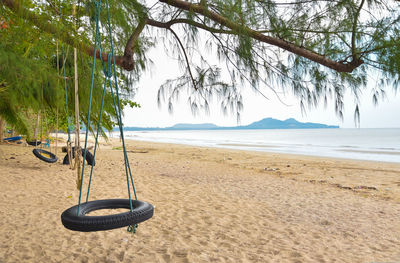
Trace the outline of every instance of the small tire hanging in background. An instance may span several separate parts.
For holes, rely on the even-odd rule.
[[[129,199],[107,199],[105,200],[96,200],[80,204],[79,215],[78,210],[79,205],[74,206],[64,211],[61,216],[62,223],[67,229],[75,231],[88,232],[108,230],[129,226],[133,226],[151,218],[154,212],[154,207],[149,203],[137,200],[131,200],[133,209],[131,212]],[[117,214],[101,216],[87,216],[87,214],[93,211],[104,209],[121,209],[119,208],[128,209],[130,211]]]
[[[95,162],[94,159],[93,154],[88,151],[87,150],[86,156],[86,160],[88,164],[88,165],[95,166]],[[69,165],[69,156],[67,152],[63,160],[63,164],[65,165]],[[72,159],[76,158],[75,157],[75,147],[72,147]],[[81,154],[83,158],[84,156],[84,149],[81,149]]]
[[[37,146],[41,144],[41,141],[35,140],[33,141],[27,141],[27,144],[33,146]]]
[[[48,151],[41,149],[33,149],[33,154],[39,159],[49,163],[53,163],[57,161],[58,159],[56,155]]]

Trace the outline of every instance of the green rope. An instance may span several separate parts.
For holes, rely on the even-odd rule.
[[[135,234],[138,227],[138,224],[134,224],[136,225],[132,225],[128,226],[127,231],[128,232],[133,233],[131,234]]]
[[[119,95],[117,73],[115,62],[114,48],[112,38],[112,31],[108,0],[106,0],[106,6],[107,10],[109,35],[111,48],[111,53],[108,54],[107,63],[107,70],[105,67],[101,54],[100,57],[103,67],[103,71],[105,76],[105,80],[103,90],[102,100],[99,119],[97,127],[94,152],[94,161],[97,149],[98,139],[98,134],[100,129],[102,114],[104,103],[104,99],[107,82],[108,81],[112,96],[114,109],[116,113],[123,146],[125,168],[131,212],[133,209],[130,187],[130,182],[131,182],[135,198],[136,200],[137,197],[126,149],[124,138],[122,122],[122,113]],[[89,101],[88,116],[86,128],[85,145],[84,160],[86,159],[87,147],[88,132],[90,125],[90,117],[92,94],[94,83],[95,60],[97,53],[97,47],[98,45],[100,54],[102,53],[99,25],[99,20],[101,9],[101,0],[98,2],[94,0],[96,11],[96,26],[95,43],[93,60],[91,84]],[[78,215],[80,211],[81,198],[85,165],[85,162],[83,162],[81,178],[80,192],[79,196]],[[86,202],[88,202],[90,190],[93,171],[93,165],[90,174],[88,189],[87,193]],[[137,225],[128,227],[128,231],[134,233],[136,232]],[[111,77],[114,77],[115,87],[115,97],[114,94]]]
[[[93,160],[95,160],[96,152],[97,152],[98,138],[99,131],[101,127],[101,122],[103,110],[105,94],[107,83],[107,79],[111,77],[112,75],[111,71],[106,69],[103,61],[102,56],[100,56],[102,65],[103,67],[103,71],[105,78],[102,96],[102,100],[100,110],[98,123],[96,132],[95,143],[94,151],[93,156]],[[92,182],[94,165],[92,165],[91,168],[90,175],[87,192],[86,201],[87,202],[88,202],[90,193],[91,183]],[[97,42],[99,47],[99,52],[101,55],[102,51],[102,48],[100,36],[99,27],[96,28],[95,42]],[[108,65],[108,69],[112,66]],[[100,5],[100,9],[101,11],[101,7]]]
[[[93,1],[95,2],[96,10],[96,33],[94,50],[93,61],[90,89],[89,100],[89,101],[86,130],[84,152],[82,170],[81,177],[81,181],[78,206],[77,214],[79,215],[80,211],[80,207],[81,201],[82,191],[84,175],[85,161],[86,160],[87,148],[88,132],[90,128],[90,115],[91,111],[92,97],[94,82],[94,77],[97,48],[97,44],[99,31],[99,16],[100,10],[101,0],[99,2]]]
[[[129,199],[130,203],[130,208],[132,212],[133,210],[133,208],[131,200],[131,195],[129,182],[128,171],[129,171],[130,174],[130,166],[128,170],[128,167],[129,164],[128,161],[125,146],[123,135],[123,131],[121,123],[120,113],[117,107],[117,105],[115,101],[115,98],[113,90],[111,88],[111,92],[113,100],[114,108],[117,114],[117,118],[119,126],[120,134],[121,134],[121,138],[123,145],[124,159],[126,176],[127,178],[127,183]],[[136,192],[133,184],[133,187],[136,200],[137,199],[136,194]],[[110,82],[111,85],[111,80],[109,80]]]
[[[112,76],[110,71],[106,72],[106,71],[103,66],[103,70],[105,77],[104,85],[103,89],[102,98],[99,116],[99,120],[98,122],[95,140],[95,145],[93,154],[93,158],[95,161],[96,151],[97,151],[98,137],[99,132],[101,123],[103,109],[104,103],[105,93],[107,85],[107,79],[108,79]],[[86,202],[88,202],[89,198],[91,184],[93,171],[94,165],[92,165],[91,168],[90,176],[88,186],[87,193]],[[99,51],[101,52],[101,47],[99,47]]]
[[[112,56],[113,62],[114,78],[118,107],[119,125],[123,147],[125,162],[126,171],[127,170],[129,170],[129,175],[131,180],[133,191],[134,191],[135,199],[137,199],[136,191],[134,185],[131,171],[125,145],[122,121],[121,107],[120,102],[118,88],[118,83],[116,71],[115,57],[113,44],[112,35],[111,21],[110,17],[109,6],[108,0],[106,0],[106,4],[108,23]],[[132,205],[130,191],[129,183],[128,172],[126,172],[128,188],[129,199],[131,207],[131,211],[133,210]],[[114,103],[115,105],[115,100]]]

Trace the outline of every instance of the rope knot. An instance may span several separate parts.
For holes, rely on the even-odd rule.
[[[127,231],[128,232],[132,233],[130,234],[135,234],[137,230],[138,226],[138,224],[134,224],[136,225],[132,225],[128,226]]]

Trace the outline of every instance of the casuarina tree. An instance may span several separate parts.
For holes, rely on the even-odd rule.
[[[150,66],[146,53],[151,46],[163,44],[167,53],[182,62],[182,72],[173,79],[167,80],[160,88],[158,95],[160,101],[167,101],[171,109],[175,98],[185,90],[189,90],[189,100],[194,111],[203,107],[207,109],[210,98],[214,96],[218,97],[224,110],[232,110],[239,113],[242,106],[241,86],[249,85],[262,94],[266,88],[278,95],[282,92],[292,93],[299,98],[302,108],[315,105],[333,96],[337,115],[342,116],[344,95],[347,90],[351,91],[356,99],[355,118],[359,116],[358,97],[364,88],[373,88],[373,101],[378,102],[388,88],[397,89],[399,83],[400,63],[400,43],[399,38],[400,2],[392,0],[210,0],[185,1],[181,0],[141,1],[134,0],[84,1],[54,1],[0,0],[2,12],[16,16],[57,39],[88,54],[93,55],[93,29],[96,4],[109,5],[110,9],[117,54],[114,62],[120,67],[120,76],[127,81],[126,90],[133,90],[135,80],[140,79],[140,74]],[[105,24],[108,15],[104,12],[100,20]],[[77,16],[72,15],[72,5],[77,6]],[[107,61],[106,52],[96,55]]]

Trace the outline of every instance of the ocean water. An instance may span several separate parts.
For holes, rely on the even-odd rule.
[[[125,139],[157,142],[161,142],[199,146],[214,147],[267,152],[286,153],[306,155],[375,161],[392,162],[400,163],[400,129],[295,129],[273,130],[196,130],[174,131],[124,131]],[[118,133],[114,132],[113,137],[119,137]]]

